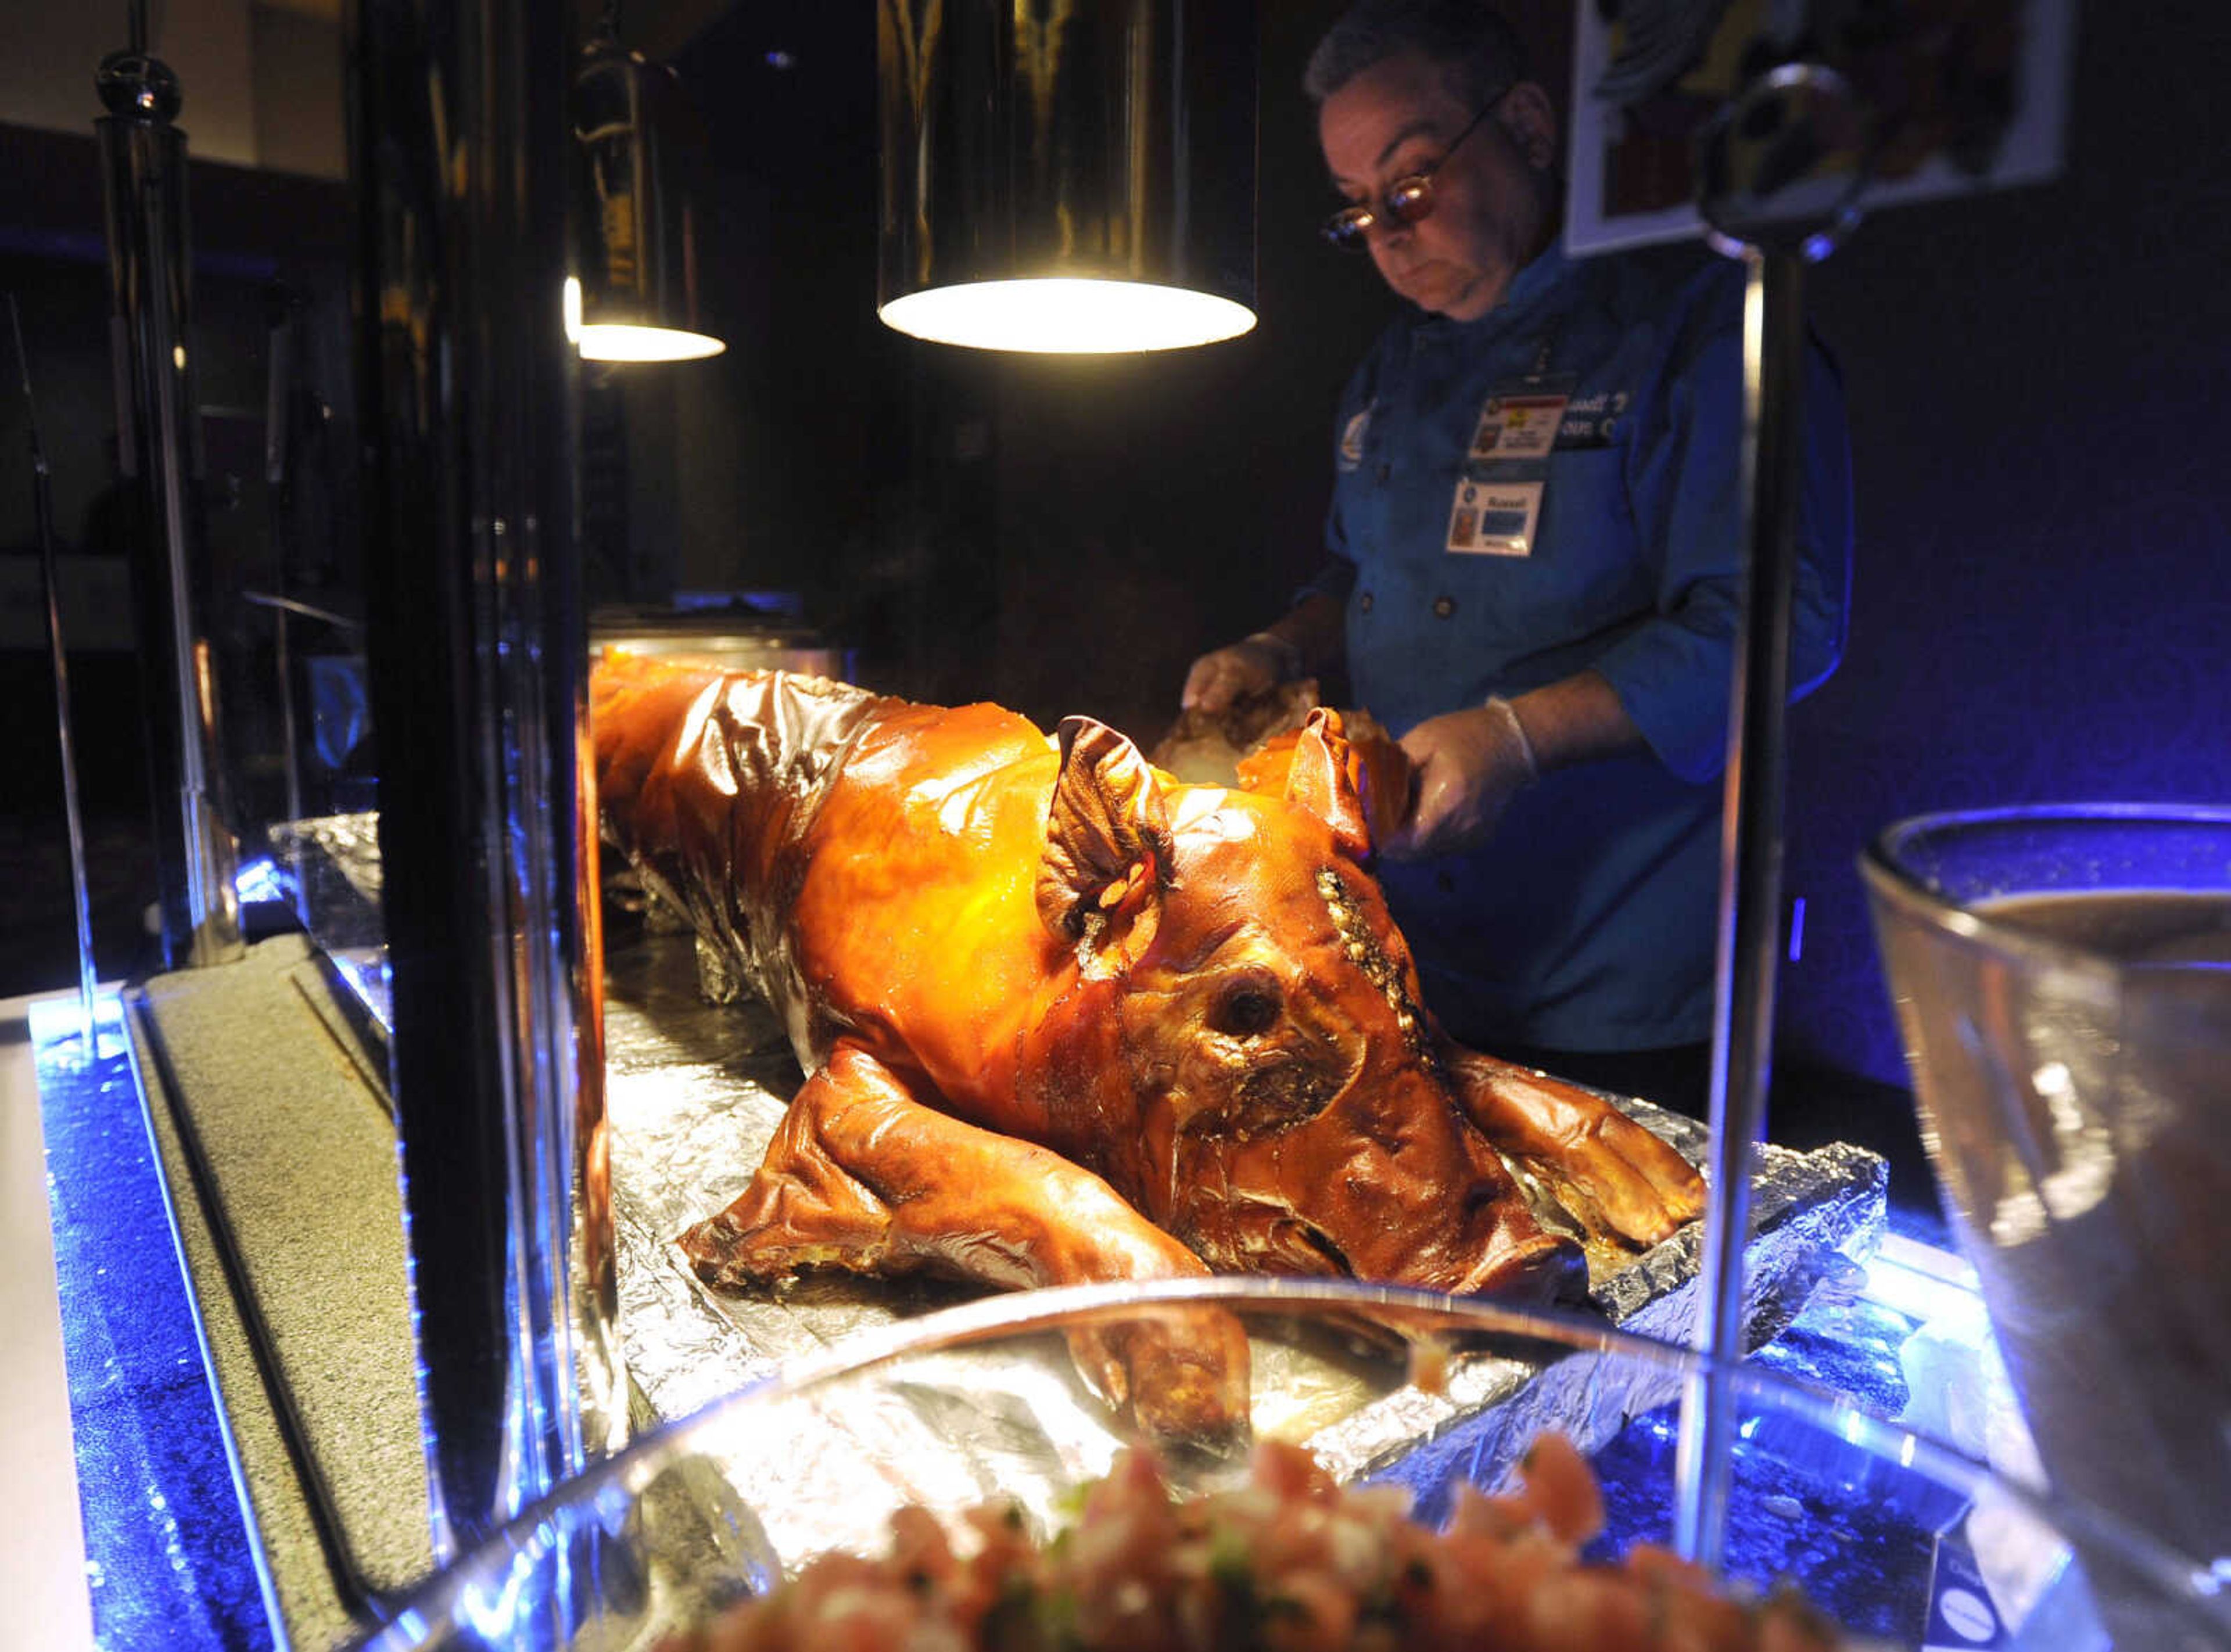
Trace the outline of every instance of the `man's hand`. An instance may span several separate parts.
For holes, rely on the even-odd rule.
[[[1292,674],[1298,654],[1290,643],[1284,646],[1266,638],[1251,637],[1201,655],[1191,666],[1181,693],[1181,708],[1217,714],[1229,708],[1238,700],[1268,694]]]
[[[1513,797],[1537,778],[1560,769],[1646,750],[1642,735],[1607,679],[1591,668],[1527,693],[1510,701],[1445,713],[1413,726],[1400,741],[1415,765],[1414,804],[1401,829],[1379,848],[1394,859],[1423,859],[1475,846],[1491,837]]]
[[[1400,741],[1415,765],[1414,803],[1401,828],[1379,849],[1391,859],[1421,859],[1449,854],[1479,844],[1491,836],[1511,798],[1534,778],[1517,734],[1501,713],[1481,707],[1439,715],[1413,726]]]
[[[1193,661],[1181,692],[1180,708],[1218,717],[1244,698],[1266,696],[1285,681],[1298,680],[1338,663],[1344,646],[1344,607],[1341,600],[1320,592],[1310,594],[1264,629]]]

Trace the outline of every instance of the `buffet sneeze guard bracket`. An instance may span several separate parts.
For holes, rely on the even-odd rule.
[[[1684,1394],[1676,1481],[1676,1541],[1685,1557],[1717,1570],[1723,1557],[1738,1416],[1728,1374],[1743,1353],[1743,1310],[1753,1165],[1766,1130],[1781,926],[1788,681],[1803,455],[1802,409],[1807,335],[1801,276],[1806,261],[1825,257],[1852,227],[1868,169],[1837,136],[1856,126],[1849,88],[1832,70],[1788,63],[1770,71],[1724,108],[1698,144],[1699,208],[1716,249],[1741,260],[1745,272],[1741,463],[1743,569],[1734,654],[1724,788],[1710,1102],[1711,1158],[1696,1346],[1715,1357]],[[1789,211],[1755,133],[1817,132],[1820,169],[1846,175],[1825,209]]]
[[[2047,180],[2059,170],[2073,10],[2067,0],[2025,0],[2008,19],[2016,49],[2002,62],[1970,38],[1934,28],[1927,8],[1776,8],[1765,23],[1743,8],[1697,9],[1682,23],[1704,31],[1681,49],[1669,49],[1666,31],[1633,28],[1607,61],[1605,35],[1629,20],[1615,4],[1577,11],[1574,153],[1568,174],[1588,192],[1617,171],[1591,142],[1619,142],[1648,126],[1620,119],[1627,106],[1709,77],[1708,61],[1742,65],[1689,155],[1695,217],[1710,243],[1745,265],[1742,446],[1743,570],[1733,669],[1725,789],[1710,1113],[1714,1148],[1703,1262],[1709,1283],[1697,1345],[1730,1363],[1738,1353],[1751,1157],[1764,1134],[1781,926],[1787,705],[1804,446],[1801,417],[1807,339],[1802,298],[1804,265],[1825,259],[1857,225],[1862,199],[1913,199]],[[1734,1404],[1723,1378],[1705,1377],[1685,1397],[1677,1487],[1677,1542],[1688,1558],[1715,1565],[1723,1556],[1734,1447]],[[1668,237],[1644,212],[1627,228],[1626,242]],[[1588,249],[1622,243],[1592,212]],[[1726,42],[1704,38],[1727,29],[1756,32]]]

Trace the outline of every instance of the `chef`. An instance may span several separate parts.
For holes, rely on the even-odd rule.
[[[1378,865],[1387,896],[1419,961],[1427,1003],[1460,1041],[1579,1080],[1698,1112],[1707,1094],[1724,756],[1741,560],[1741,269],[1701,249],[1575,259],[1562,252],[1557,118],[1507,23],[1474,0],[1359,0],[1319,42],[1304,77],[1339,207],[1324,226],[1330,242],[1367,254],[1402,307],[1347,384],[1336,420],[1327,564],[1282,617],[1191,666],[1182,702],[1211,713],[1290,679],[1344,666],[1354,698],[1398,736],[1417,769],[1413,807]],[[1808,354],[1791,684],[1802,695],[1834,669],[1845,640],[1851,533],[1848,454],[1836,370],[1818,345]]]

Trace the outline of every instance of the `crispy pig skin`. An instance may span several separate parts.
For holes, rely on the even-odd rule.
[[[1247,789],[1179,784],[1105,725],[1072,717],[1054,738],[996,707],[928,707],[788,673],[732,673],[608,650],[591,679],[596,770],[604,833],[781,1014],[807,1077],[746,1193],[679,1239],[701,1278],[743,1289],[818,1266],[887,1274],[929,1270],[1006,1287],[1234,1271],[1353,1274],[1464,1293],[1574,1296],[1585,1282],[1580,1248],[1537,1223],[1510,1168],[1518,1164],[1564,1204],[1592,1239],[1649,1245],[1702,1211],[1702,1182],[1678,1153],[1593,1094],[1454,1046],[1420,1003],[1414,968],[1368,868],[1374,824],[1337,713],[1321,709]],[[1194,1436],[1245,1410],[1245,1339],[1211,1314],[1181,1332],[1147,1324],[1078,1352],[1089,1375],[1153,1429]]]

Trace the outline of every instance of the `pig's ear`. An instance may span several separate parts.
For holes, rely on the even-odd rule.
[[[1339,849],[1360,862],[1368,858],[1372,849],[1368,812],[1351,773],[1352,752],[1336,711],[1321,707],[1312,710],[1295,746],[1285,795],[1286,802],[1322,819],[1330,827]]]
[[[1088,717],[1065,719],[1058,727],[1061,762],[1049,810],[1046,842],[1038,874],[1034,897],[1042,922],[1057,938],[1077,944],[1088,975],[1104,973],[1143,952],[1159,919],[1162,883],[1169,870],[1169,829],[1166,805],[1154,771],[1132,742],[1116,731]]]

